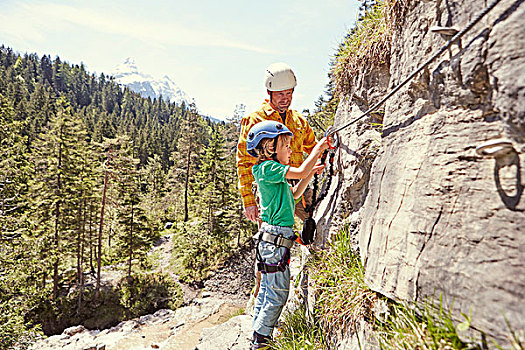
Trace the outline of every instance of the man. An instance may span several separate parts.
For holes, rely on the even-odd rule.
[[[296,77],[289,65],[285,63],[273,63],[266,69],[264,82],[269,98],[264,101],[259,109],[245,117],[241,121],[241,128],[236,157],[239,182],[239,188],[242,198],[246,217],[253,222],[260,223],[260,215],[252,189],[254,178],[252,174],[252,167],[257,163],[257,158],[253,157],[247,153],[247,139],[251,128],[256,124],[265,120],[271,120],[283,123],[293,134],[290,146],[292,152],[289,166],[298,167],[303,163],[304,157],[303,151],[310,154],[317,143],[313,131],[304,117],[295,110],[290,110],[294,89],[297,84]],[[311,204],[312,191],[307,189],[304,193],[302,199],[295,206],[295,215],[304,221],[308,214],[305,210],[305,206]],[[254,331],[253,349],[264,348],[268,337],[262,337]],[[261,272],[257,270],[254,296],[257,297],[261,281]]]
[[[291,144],[292,152],[290,166],[299,167],[303,161],[303,152],[310,154],[316,144],[315,136],[307,121],[301,114],[294,110],[290,110],[294,89],[297,84],[296,77],[289,65],[280,62],[272,64],[266,69],[264,81],[269,98],[264,101],[259,109],[242,119],[240,136],[237,148],[237,166],[239,182],[239,188],[243,201],[245,217],[256,223],[260,219],[259,212],[252,189],[252,184],[254,180],[252,173],[252,168],[257,159],[248,154],[246,148],[246,141],[251,127],[259,122],[266,120],[280,121],[294,134]],[[311,203],[311,190],[304,193],[305,201],[301,200],[297,203],[295,213],[302,221],[308,216],[303,205]]]

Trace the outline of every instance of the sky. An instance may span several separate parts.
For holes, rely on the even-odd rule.
[[[201,113],[223,120],[231,117],[237,105],[244,104],[248,113],[258,108],[267,95],[263,82],[264,72],[267,66],[275,62],[287,62],[293,69],[298,81],[291,108],[300,111],[315,108],[314,102],[324,93],[328,78],[329,64],[339,44],[355,22],[360,1],[354,0],[273,0],[259,1],[243,0],[201,0],[193,1],[171,0],[127,0],[123,1],[81,0],[0,0],[0,43],[20,53],[33,53],[50,55],[72,64],[84,64],[89,72],[109,74],[128,57],[134,58],[139,70],[156,78],[167,75],[194,100]]]

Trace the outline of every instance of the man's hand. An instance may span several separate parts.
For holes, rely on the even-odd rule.
[[[257,222],[259,219],[259,211],[257,207],[257,206],[253,205],[255,206],[250,206],[246,207],[244,212],[247,219],[251,220],[249,221]]]

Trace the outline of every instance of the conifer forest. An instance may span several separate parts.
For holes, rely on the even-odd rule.
[[[216,263],[246,241],[253,228],[244,218],[236,183],[235,152],[240,115],[233,114],[230,122],[214,122],[199,114],[195,105],[178,105],[159,99],[147,99],[117,84],[109,76],[89,74],[83,65],[73,65],[52,57],[18,53],[2,45],[0,52],[0,331],[4,345],[22,342],[19,336],[32,329],[50,334],[76,321],[96,318],[100,324],[105,318],[97,306],[106,305],[106,312],[128,317],[178,303],[176,283],[164,276],[147,274],[148,259],[146,254],[165,228],[177,233],[175,257],[180,264],[180,279],[197,284]],[[125,265],[126,277],[115,290],[101,290],[100,271],[105,265]]]

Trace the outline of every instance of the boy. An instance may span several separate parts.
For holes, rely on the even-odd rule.
[[[254,330],[254,343],[253,349],[262,349],[266,347],[274,327],[287,300],[289,291],[290,275],[289,266],[290,248],[295,238],[292,228],[294,223],[295,199],[300,198],[314,174],[323,170],[324,165],[316,165],[316,161],[328,146],[327,138],[322,138],[314,148],[309,156],[299,168],[289,166],[291,154],[290,143],[293,135],[288,128],[281,123],[274,121],[263,121],[253,126],[248,134],[247,145],[247,152],[259,160],[252,170],[260,195],[260,204],[262,223],[259,231],[256,236],[256,249],[257,267],[262,273],[261,286],[255,302],[252,326]],[[296,178],[301,180],[292,189],[287,180]]]

